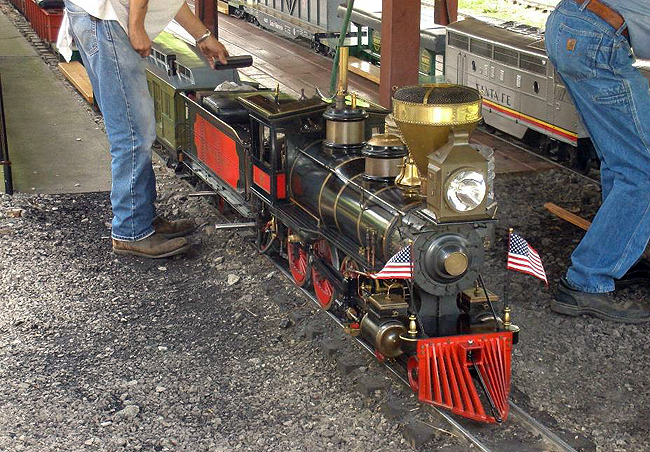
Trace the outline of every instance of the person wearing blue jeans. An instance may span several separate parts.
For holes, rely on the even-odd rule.
[[[225,64],[228,54],[224,46],[211,35],[183,0],[118,0],[65,0],[65,14],[57,44],[62,54],[69,59],[71,38],[75,41],[91,82],[95,98],[103,116],[110,146],[112,179],[111,202],[113,212],[112,235],[114,252],[154,258],[166,257],[182,253],[189,249],[189,242],[181,237],[194,229],[194,222],[190,220],[169,221],[156,215],[154,203],[156,198],[155,177],[152,166],[152,145],[156,137],[153,101],[148,91],[145,73],[145,58],[151,53],[152,41],[174,18],[196,39],[197,47],[211,60],[218,59]]]
[[[648,82],[633,65],[635,58],[633,48],[642,58],[650,58],[650,2],[643,0],[562,0],[550,15],[546,23],[545,40],[548,56],[570,93],[581,119],[593,142],[600,161],[602,204],[585,235],[572,254],[571,263],[551,303],[551,309],[562,314],[575,316],[583,314],[617,322],[634,323],[650,321],[650,309],[639,304],[621,299],[615,291],[615,280],[620,279],[642,255],[650,238],[650,95]]]

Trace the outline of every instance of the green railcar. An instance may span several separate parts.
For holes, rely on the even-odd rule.
[[[154,101],[154,106],[156,122],[156,132],[159,143],[175,155],[185,145],[187,138],[186,128],[187,116],[184,102],[179,93],[185,93],[190,96],[197,91],[212,90],[222,83],[227,81],[240,83],[240,77],[237,69],[213,70],[205,57],[193,46],[170,33],[164,31],[154,40],[152,52],[147,61],[147,80],[149,91]]]

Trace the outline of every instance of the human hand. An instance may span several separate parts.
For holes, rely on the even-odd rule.
[[[129,28],[129,39],[132,46],[136,52],[140,54],[144,58],[151,54],[152,42],[146,32],[143,25],[135,25]]]
[[[223,64],[227,64],[227,58],[229,54],[224,45],[219,42],[214,36],[210,36],[204,41],[198,45],[199,49],[206,57],[213,67],[215,59],[219,61]]]

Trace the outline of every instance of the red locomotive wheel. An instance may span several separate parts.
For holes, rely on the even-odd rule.
[[[290,270],[295,282],[299,287],[303,287],[308,283],[310,274],[309,267],[308,256],[307,252],[300,243],[293,243],[287,240],[287,252]],[[291,230],[288,230],[288,236],[289,238],[292,234]]]
[[[312,280],[315,294],[322,308],[326,310],[330,309],[331,306],[336,297],[336,293],[334,288],[330,281],[326,277],[321,275],[314,265],[312,267]],[[332,265],[332,254],[331,249],[327,241],[321,239],[314,243],[313,248],[313,254],[327,263]]]
[[[407,372],[409,384],[413,390],[416,394],[419,392],[418,369],[418,359],[413,356],[408,359],[407,366]]]

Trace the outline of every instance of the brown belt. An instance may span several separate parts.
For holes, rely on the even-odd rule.
[[[606,5],[598,0],[591,0],[587,6],[586,9],[594,13],[610,25],[617,31],[625,22],[625,19],[616,11]],[[629,39],[628,29],[626,28],[622,33],[625,37]],[[586,0],[574,0],[579,4],[583,4]]]

